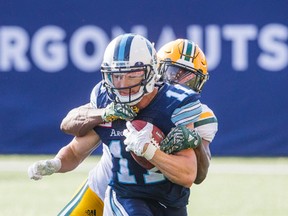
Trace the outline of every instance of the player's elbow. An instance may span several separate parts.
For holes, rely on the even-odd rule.
[[[189,188],[192,186],[195,181],[196,177],[196,176],[195,172],[185,172],[187,173],[182,173],[182,175],[178,176],[178,184],[179,184],[184,187]]]
[[[190,181],[188,182],[184,185],[183,186],[187,188],[189,188],[193,185],[193,181]]]
[[[192,174],[193,175],[188,175],[184,178],[182,178],[182,186],[188,188],[190,188],[193,184],[195,181],[196,176]]]
[[[188,188],[190,188],[194,182],[196,178],[196,175],[194,173],[188,172],[184,170],[180,170],[182,171],[177,172],[177,174],[173,175],[168,177],[170,181],[174,183],[182,186]]]
[[[198,164],[197,171],[196,179],[195,179],[194,183],[197,184],[201,184],[206,178],[208,171],[209,166],[209,162],[204,165],[202,165]]]
[[[60,130],[66,133],[67,132],[69,131],[69,127],[67,126],[69,126],[68,121],[69,123],[69,119],[67,115],[62,121],[60,125]]]
[[[61,131],[66,132],[67,130],[65,119],[63,119],[60,125],[60,129]]]
[[[198,175],[197,173],[197,176],[194,182],[196,184],[200,184],[206,179],[207,173],[206,171],[206,173],[202,173]]]

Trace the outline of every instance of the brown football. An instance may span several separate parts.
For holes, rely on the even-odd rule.
[[[141,166],[146,169],[151,169],[155,166],[151,163],[145,158],[141,156],[138,156],[133,152],[132,151],[130,152],[135,161]],[[160,143],[165,137],[164,133],[157,127],[154,125],[153,124],[152,136],[156,142],[160,145]],[[147,123],[146,121],[140,120],[134,120],[131,122],[134,127],[137,131],[139,131],[145,127]]]

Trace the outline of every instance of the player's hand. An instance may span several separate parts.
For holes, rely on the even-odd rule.
[[[145,151],[143,154],[143,151],[145,144],[153,144],[152,134],[153,126],[151,123],[147,123],[145,127],[139,131],[136,130],[131,123],[131,122],[128,121],[126,124],[127,129],[126,129],[123,131],[123,135],[127,138],[124,140],[124,144],[126,145],[126,151],[132,151],[138,156],[145,156]]]
[[[136,116],[137,115],[129,105],[117,103],[112,102],[111,104],[110,104],[106,107],[102,116],[102,119],[106,122],[111,122],[115,120],[120,119],[129,121],[135,118]]]
[[[169,154],[183,150],[183,149],[196,148],[200,145],[202,140],[198,133],[194,130],[191,130],[184,126],[178,126],[174,128],[173,128],[168,134],[162,141],[160,145],[160,150],[164,151],[165,153]]]
[[[30,179],[38,180],[42,179],[42,177],[46,175],[50,175],[58,171],[61,167],[61,163],[60,159],[56,158],[49,160],[44,160],[38,161],[33,164],[29,166],[28,171],[28,175]]]

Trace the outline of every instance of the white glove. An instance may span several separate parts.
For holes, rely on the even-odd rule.
[[[138,156],[142,156],[149,160],[151,160],[154,155],[157,148],[158,147],[154,146],[155,142],[152,136],[153,125],[151,123],[147,123],[145,127],[142,130],[138,131],[134,128],[131,122],[127,121],[126,126],[128,128],[123,131],[123,135],[127,138],[123,141],[126,146],[126,151],[132,151]],[[149,145],[144,153],[143,151],[144,145],[148,143]]]
[[[53,158],[55,159],[37,161],[33,164],[29,166],[28,171],[28,175],[30,179],[38,180],[42,179],[42,177],[46,175],[50,175],[60,170],[61,166],[61,160],[58,158]]]

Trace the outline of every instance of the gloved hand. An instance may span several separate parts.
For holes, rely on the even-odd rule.
[[[138,156],[142,156],[149,160],[151,160],[155,153],[157,149],[156,145],[156,141],[152,138],[152,134],[153,126],[151,123],[147,123],[145,127],[139,131],[136,130],[131,123],[129,120],[126,124],[127,129],[123,130],[123,135],[127,138],[123,141],[126,146],[126,151],[132,151]],[[144,147],[147,143],[149,144],[145,152],[143,152]]]
[[[112,102],[106,107],[102,116],[102,119],[106,122],[111,122],[118,119],[126,120],[128,121],[134,119],[136,116],[137,115],[129,105]]]
[[[58,158],[53,158],[55,159],[37,161],[33,164],[29,166],[28,171],[28,175],[30,179],[38,180],[42,179],[42,177],[46,175],[50,175],[60,170],[61,166],[61,160]]]
[[[196,148],[201,144],[202,140],[198,133],[194,130],[189,129],[185,126],[177,126],[171,130],[168,134],[162,141],[160,145],[160,150],[161,150],[166,153],[169,154],[183,150],[183,149]]]

